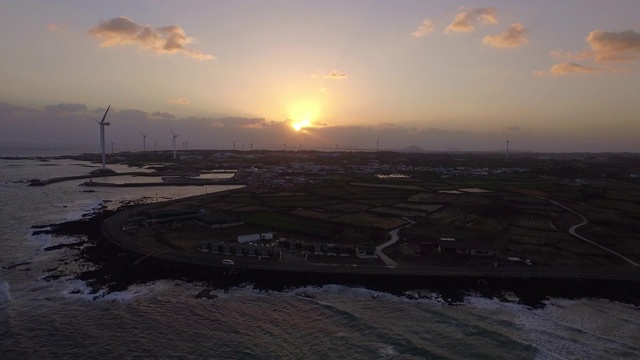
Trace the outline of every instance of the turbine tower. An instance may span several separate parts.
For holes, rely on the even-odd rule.
[[[149,134],[147,133],[143,133],[141,130],[140,132],[143,138],[143,151],[146,151],[146,136]]]
[[[506,139],[506,143],[505,141],[506,149],[505,157],[508,161],[509,157],[509,144],[512,143],[508,138],[507,136]]]
[[[284,151],[286,152],[287,148],[287,144],[285,143],[281,145],[285,146],[284,147]]]
[[[173,150],[173,158],[175,161],[176,157],[176,138],[181,134],[175,134],[171,128],[172,137],[173,136],[172,140]]]
[[[253,151],[253,140],[252,138],[250,145],[249,143],[250,147],[250,151]]]
[[[376,146],[376,152],[380,151],[379,150],[379,137],[377,137]]]
[[[110,123],[109,122],[105,122],[106,116],[110,108],[110,105],[109,105],[103,116],[102,120],[100,121],[93,119],[96,123],[98,123],[100,127],[100,141],[102,156],[102,170],[106,169],[106,163],[105,142],[105,131],[104,127],[110,125]]]
[[[238,140],[230,140],[233,144],[233,149],[235,152],[235,145],[237,141]]]

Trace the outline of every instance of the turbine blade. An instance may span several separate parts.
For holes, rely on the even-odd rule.
[[[103,116],[102,121],[101,119],[101,123],[104,123],[105,119],[110,108],[110,105],[109,105]]]

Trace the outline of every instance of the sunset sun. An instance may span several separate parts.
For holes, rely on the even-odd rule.
[[[303,119],[305,120],[301,120],[293,122],[292,125],[293,129],[297,131],[300,131],[307,127],[308,127],[312,124],[311,123],[308,119]]]
[[[297,102],[290,106],[288,113],[291,122],[291,126],[294,130],[298,132],[302,131],[306,128],[311,127],[313,122],[319,117],[320,113],[320,106],[316,102],[307,100]]]

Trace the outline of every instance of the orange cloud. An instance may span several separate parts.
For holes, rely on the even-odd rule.
[[[617,61],[625,61],[637,59],[640,55],[640,33],[630,30],[619,32],[610,32],[599,30],[594,30],[587,36],[586,40],[590,47],[594,57],[594,61],[597,63]]]
[[[549,51],[549,54],[552,58],[560,60],[566,60],[581,61],[589,59],[593,55],[591,51],[572,52],[560,49],[556,50]]]
[[[477,24],[499,24],[496,17],[497,9],[494,7],[489,7],[487,8],[479,8],[466,10],[457,14],[452,23],[447,26],[444,32],[446,33],[455,32],[472,32]]]
[[[188,49],[187,45],[194,43],[196,39],[186,36],[185,32],[180,26],[172,25],[159,28],[154,28],[149,25],[142,26],[137,24],[130,19],[122,16],[105,21],[101,21],[98,26],[94,27],[89,30],[89,34],[102,40],[99,46],[103,47],[136,45],[142,48],[156,52],[158,54],[167,54],[182,53],[189,57],[200,60],[215,60],[214,56],[210,54],[205,54],[199,51]]]
[[[538,77],[545,77],[547,75],[546,71],[540,70],[537,70],[533,71],[533,76]]]
[[[412,32],[413,33],[409,34],[415,37],[423,37],[427,35],[433,31],[435,25],[434,21],[429,19],[425,19],[422,24],[418,27],[416,31]]]
[[[564,62],[552,66],[548,73],[554,76],[564,76],[572,74],[582,74],[595,73],[600,71],[600,70],[581,65],[574,63],[568,62]]]
[[[497,48],[503,49],[504,48],[514,48],[527,43],[528,41],[525,35],[528,30],[520,23],[515,23],[510,26],[502,33],[487,36],[482,40],[484,44]]]
[[[169,103],[183,105],[188,105],[190,102],[187,98],[183,97],[181,98],[169,98],[168,101]]]
[[[49,23],[47,26],[48,30],[53,32],[64,31],[62,30],[67,30],[68,26],[68,24],[67,23],[57,24],[53,23]]]

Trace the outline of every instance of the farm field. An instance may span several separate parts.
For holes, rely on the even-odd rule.
[[[418,223],[401,230],[401,239],[388,250],[399,264],[453,264],[475,266],[469,259],[446,260],[435,248],[440,238],[453,238],[461,242],[482,242],[490,244],[498,252],[497,259],[513,256],[531,259],[539,266],[596,267],[626,268],[628,264],[569,234],[567,230],[583,221],[581,217],[547,200],[557,201],[587,218],[589,224],[576,230],[579,234],[640,261],[640,202],[640,185],[623,181],[607,181],[603,187],[567,185],[561,182],[538,178],[532,175],[492,174],[488,177],[456,176],[440,179],[432,174],[421,179],[417,170],[411,179],[376,180],[373,175],[360,175],[356,178],[345,174],[317,178],[318,183],[296,186],[272,193],[244,193],[240,191],[226,195],[203,198],[181,204],[178,208],[186,210],[192,207],[213,212],[228,213],[245,221],[244,231],[273,231],[284,237],[321,242],[348,241],[352,244],[363,243],[377,245],[386,239],[390,230],[406,224],[409,217]],[[207,230],[207,237],[217,230]],[[192,239],[204,238],[194,233]],[[166,237],[175,236],[173,229]],[[218,236],[225,234],[221,229]]]

